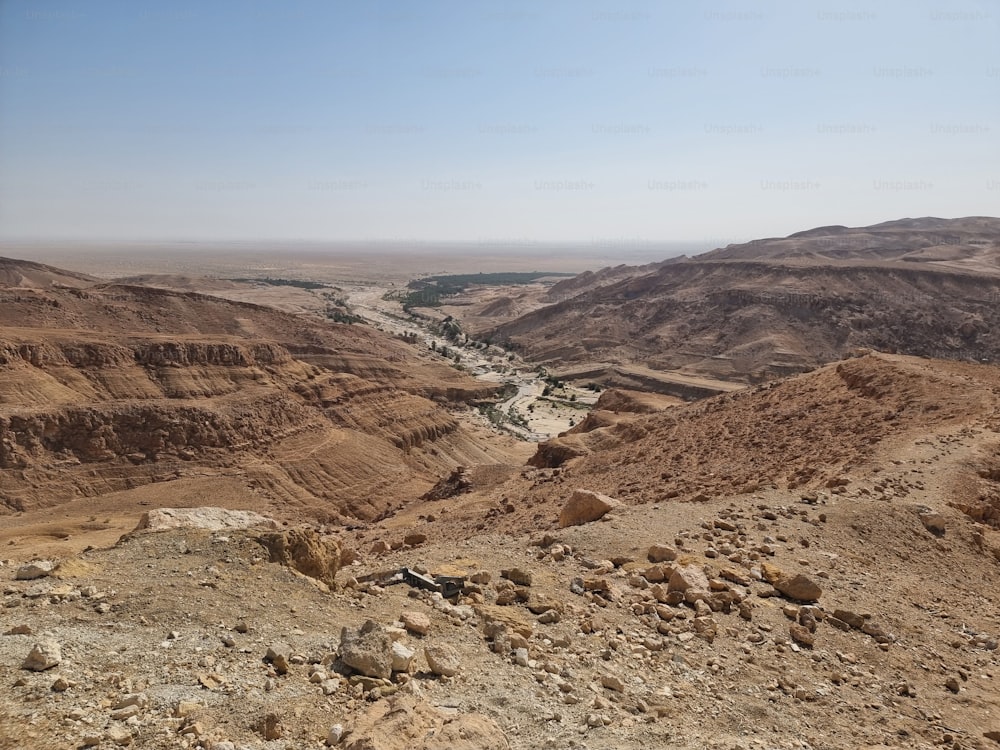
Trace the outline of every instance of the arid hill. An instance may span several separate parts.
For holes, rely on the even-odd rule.
[[[762,240],[660,265],[642,275],[610,274],[610,283],[587,283],[583,292],[487,330],[481,335],[511,344],[528,359],[555,368],[604,369],[606,382],[615,383],[614,368],[629,365],[749,382],[801,371],[838,359],[856,347],[967,361],[1000,361],[1000,220],[985,217],[955,220],[926,219],[892,222],[862,229],[827,227],[774,240]]]
[[[83,289],[0,289],[0,507],[25,509],[131,490],[154,483],[162,485],[160,505],[171,495],[175,480],[225,480],[242,488],[249,506],[331,518],[371,519],[431,487],[438,477],[461,464],[489,463],[507,455],[499,443],[490,444],[463,427],[448,409],[488,395],[489,388],[368,327],[335,324],[199,294],[104,283]],[[199,481],[185,481],[182,502],[204,502]]]
[[[787,262],[834,261],[869,263],[873,261],[925,264],[929,267],[970,270],[996,275],[1000,272],[1000,219],[989,217],[969,217],[958,219],[925,218],[889,221],[868,227],[829,226],[795,233],[786,238],[761,239],[748,243],[727,246],[698,256],[698,260],[765,260]]]
[[[27,288],[44,289],[56,286],[84,287],[97,283],[98,279],[88,275],[62,269],[34,262],[0,257],[0,288]]]

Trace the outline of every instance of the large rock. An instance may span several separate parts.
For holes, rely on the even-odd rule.
[[[709,582],[707,576],[700,566],[690,564],[676,567],[668,580],[668,591],[674,591],[685,592],[692,591],[709,593]]]
[[[946,530],[946,522],[942,514],[929,510],[927,510],[919,513],[919,517],[926,530],[937,536],[941,536],[945,534]]]
[[[791,574],[772,564],[766,562],[761,565],[764,578],[779,592],[786,597],[800,601],[811,602],[818,601],[822,593],[822,589],[808,577],[801,573]]]
[[[677,553],[676,549],[668,545],[662,544],[655,544],[650,546],[647,552],[647,557],[650,562],[655,563],[674,561],[677,557]]]
[[[54,640],[48,639],[39,642],[35,644],[22,664],[20,668],[32,671],[43,671],[58,665],[61,661],[61,649],[59,643]]]
[[[460,660],[456,651],[449,646],[443,645],[434,645],[426,647],[424,651],[426,660],[431,671],[436,675],[440,676],[451,677],[458,673],[460,666]]]
[[[365,676],[377,678],[389,678],[392,673],[392,657],[391,648],[392,640],[388,632],[380,624],[368,619],[357,631],[344,627],[341,632],[340,659],[346,665]]]
[[[559,521],[559,527],[566,527],[579,525],[598,520],[611,510],[622,505],[619,501],[605,495],[587,490],[576,489],[561,511]]]
[[[390,651],[391,661],[391,668],[393,672],[409,672],[413,659],[415,655],[415,651],[404,644],[397,641],[392,643]]]
[[[15,580],[33,580],[50,575],[56,566],[52,561],[46,560],[37,560],[20,566],[15,573]]]
[[[149,511],[143,514],[135,530],[156,531],[183,528],[195,528],[215,531],[229,529],[245,529],[259,527],[277,527],[274,520],[251,511],[241,510],[231,510],[218,507],[199,507],[195,508],[161,508]]]
[[[431,621],[427,614],[414,611],[402,611],[400,619],[405,629],[410,632],[419,635],[425,635],[430,631],[431,625]]]
[[[336,574],[340,567],[342,553],[339,543],[331,537],[323,537],[313,529],[305,527],[276,532],[261,535],[259,540],[269,552],[271,562],[281,563],[332,586]]]
[[[793,575],[785,575],[780,577],[772,584],[780,593],[789,598],[801,601],[810,602],[818,601],[822,593],[822,589],[808,577],[800,573]]]
[[[479,714],[448,715],[412,695],[399,695],[387,700],[376,701],[354,724],[344,743],[345,750],[510,750],[502,729],[492,720]]]

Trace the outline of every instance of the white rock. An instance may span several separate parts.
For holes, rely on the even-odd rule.
[[[180,528],[196,528],[217,531],[225,529],[244,529],[258,527],[278,528],[274,520],[251,511],[239,510],[230,510],[218,507],[200,507],[198,508],[160,508],[144,513],[135,530],[158,531]]]
[[[336,724],[331,727],[325,743],[329,746],[333,746],[338,744],[342,738],[345,730],[341,724]]]
[[[392,672],[409,672],[416,651],[397,641],[392,643],[390,650],[392,661]]]

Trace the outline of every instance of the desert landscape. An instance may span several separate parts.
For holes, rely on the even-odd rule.
[[[38,247],[25,259],[0,260],[0,682],[0,747],[273,749],[510,748],[1000,748],[1000,367],[997,363],[1000,219],[897,220],[866,228],[827,227],[649,264],[598,267],[584,255],[537,267],[518,257],[480,267],[465,254],[376,265],[342,254],[266,266],[253,254],[211,254],[173,269],[160,260]]]

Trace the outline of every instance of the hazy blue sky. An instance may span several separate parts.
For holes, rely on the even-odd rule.
[[[438,0],[397,2],[105,1],[0,0],[0,238],[230,238],[638,241],[667,240],[724,241],[779,235],[823,224],[861,225],[906,216],[1000,215],[1000,3],[969,0],[592,2],[584,0],[514,3]]]

